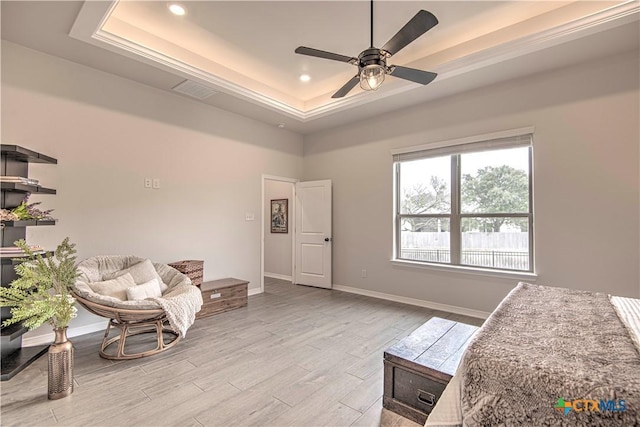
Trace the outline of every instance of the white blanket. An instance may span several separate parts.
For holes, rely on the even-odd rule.
[[[622,297],[614,296],[610,296],[610,299],[618,315],[628,330],[631,337],[640,353],[640,299]]]
[[[199,288],[190,284],[181,284],[173,288],[163,296],[158,298],[149,298],[149,300],[157,302],[163,309],[166,312],[167,318],[172,329],[184,338],[189,327],[194,323],[196,313],[200,310],[203,303],[201,292]]]
[[[429,415],[425,425],[431,427],[461,427],[463,418],[461,406],[461,388],[460,380],[458,375],[454,375],[445,389],[433,410]]]

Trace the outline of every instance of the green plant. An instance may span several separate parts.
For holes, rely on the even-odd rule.
[[[14,267],[19,277],[7,287],[0,287],[0,307],[11,307],[12,317],[3,322],[4,327],[21,321],[30,331],[48,321],[54,328],[66,327],[72,318],[76,317],[77,311],[74,298],[71,293],[71,288],[79,274],[75,264],[76,258],[75,244],[70,244],[68,236],[56,249],[53,254],[48,253],[44,256],[34,253],[29,247],[24,240],[16,240],[15,245],[21,248],[29,258],[22,261]]]
[[[37,202],[29,204],[28,201],[31,193],[27,193],[24,198],[21,204],[11,210],[10,213],[14,215],[18,220],[53,220],[54,218],[50,215],[53,210],[45,210],[43,211],[35,207],[41,204],[41,202]]]

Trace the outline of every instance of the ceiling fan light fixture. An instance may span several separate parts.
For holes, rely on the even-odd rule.
[[[373,64],[363,67],[360,71],[360,86],[363,90],[370,91],[374,91],[378,89],[384,81],[386,73],[384,66],[377,64]]]

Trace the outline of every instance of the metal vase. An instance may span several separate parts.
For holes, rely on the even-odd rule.
[[[48,353],[48,400],[55,400],[69,396],[73,391],[73,357],[74,353],[73,344],[67,338],[67,327],[54,328],[55,336],[54,343],[49,346]]]

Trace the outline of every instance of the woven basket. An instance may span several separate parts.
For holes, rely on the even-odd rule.
[[[203,277],[203,268],[204,260],[183,260],[167,264],[189,277],[191,280],[193,285],[198,286],[202,285]]]

